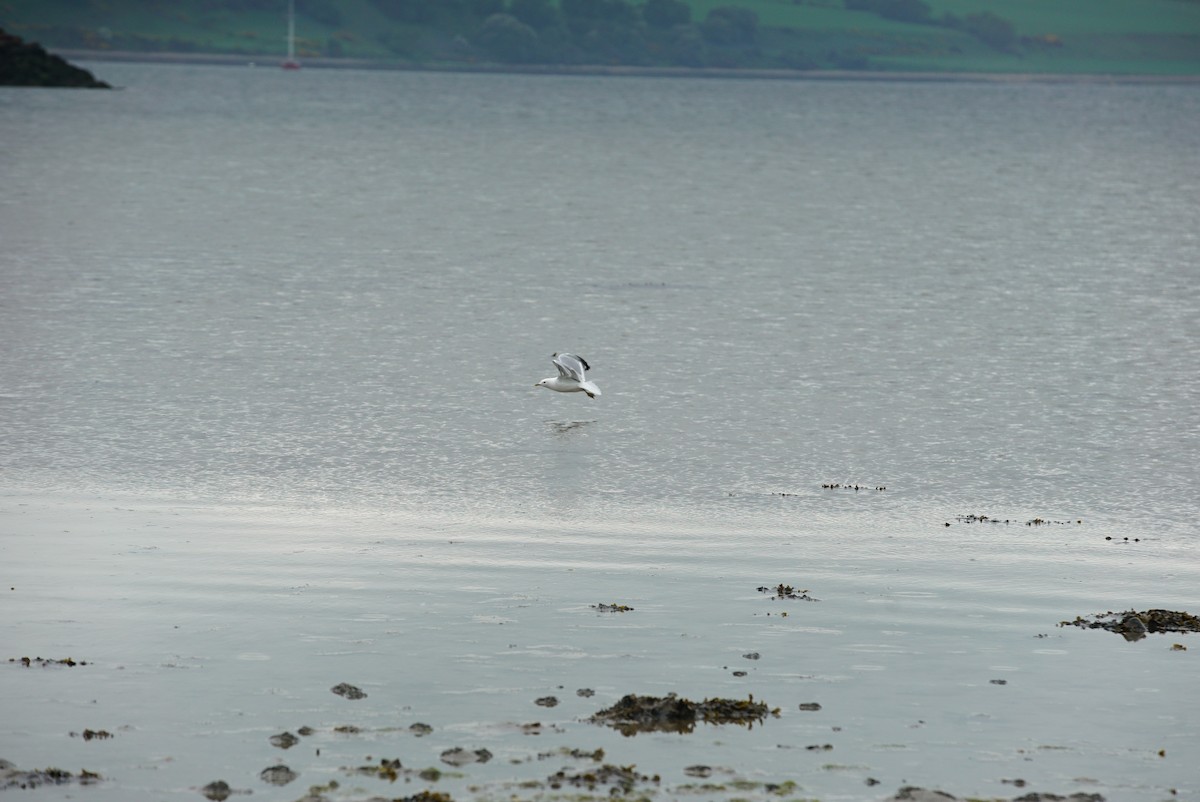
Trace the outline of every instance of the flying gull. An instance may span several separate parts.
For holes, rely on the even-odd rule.
[[[579,356],[568,353],[554,353],[552,361],[558,371],[558,376],[544,379],[534,387],[544,387],[559,392],[586,392],[591,399],[602,394],[599,388],[593,382],[586,380],[586,371],[591,369],[586,360]]]

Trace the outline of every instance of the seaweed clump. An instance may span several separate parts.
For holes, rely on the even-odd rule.
[[[811,601],[820,601],[808,595],[809,591],[807,589],[799,590],[788,584],[781,583],[775,586],[760,586],[757,588],[758,592],[772,594],[771,599],[776,600],[789,599]]]
[[[19,658],[10,658],[9,663],[19,663],[25,667],[38,667],[45,668],[53,666],[59,666],[74,667],[77,665],[88,665],[87,661],[76,661],[69,657],[61,659],[48,659],[40,657],[29,658],[28,656]]]
[[[614,602],[610,604],[604,603],[600,603],[596,605],[591,605],[592,608],[602,612],[616,612],[620,613],[632,611],[635,609],[630,606]]]
[[[443,792],[438,792],[427,789],[416,794],[398,799],[394,802],[455,802],[450,794]]]
[[[764,702],[756,702],[751,694],[747,699],[706,699],[701,702],[695,702],[671,693],[664,697],[626,695],[611,707],[599,711],[591,717],[591,722],[609,725],[628,737],[641,732],[674,732],[684,734],[693,732],[697,723],[718,724],[736,724],[750,727],[765,720],[768,715],[778,715],[778,708],[772,710]]]
[[[330,688],[331,692],[335,694],[351,700],[358,700],[367,697],[367,694],[357,687],[347,683],[340,683]]]
[[[1170,632],[1200,632],[1200,618],[1185,612],[1156,609],[1139,612],[1131,609],[1123,612],[1115,612],[1111,611],[1086,618],[1081,616],[1072,621],[1061,621],[1058,626],[1073,626],[1092,629],[1102,629],[1122,635],[1128,641],[1135,641],[1143,639],[1147,633]]]
[[[547,782],[550,788],[558,790],[565,784],[593,791],[599,786],[610,786],[610,796],[626,796],[632,792],[638,784],[660,784],[660,775],[650,776],[638,773],[635,765],[617,766],[610,764],[605,764],[598,768],[588,770],[575,774],[569,774],[563,769],[548,777]]]
[[[0,760],[0,790],[17,789],[33,789],[43,786],[71,784],[77,782],[82,785],[90,785],[98,782],[102,779],[100,774],[83,769],[77,774],[58,768],[48,768],[40,770],[21,770],[7,760]]]
[[[436,782],[442,777],[442,773],[437,767],[427,767],[421,770],[404,768],[398,758],[393,759],[381,758],[378,764],[369,764],[357,767],[341,767],[342,771],[348,774],[357,774],[385,780],[393,783],[402,779],[406,782],[410,782],[415,778],[429,782]]]
[[[84,741],[99,740],[105,740],[115,737],[112,733],[106,730],[98,730],[84,729],[81,733],[73,731],[69,733],[70,737],[81,737]]]

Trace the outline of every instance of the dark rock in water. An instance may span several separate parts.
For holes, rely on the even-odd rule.
[[[357,687],[346,683],[340,683],[330,689],[333,693],[351,700],[356,700],[366,698],[367,694]]]
[[[885,802],[957,802],[958,798],[941,791],[931,790],[915,787],[903,787]]]
[[[822,709],[822,706],[818,703],[813,702],[811,703],[799,703],[799,709],[803,711],[818,711]]]
[[[1112,630],[1121,633],[1128,640],[1139,640],[1145,637],[1148,629],[1142,619],[1135,615],[1129,615],[1122,619],[1119,625]]]
[[[691,733],[698,722],[713,724],[731,723],[749,726],[762,721],[769,715],[778,715],[778,709],[772,710],[764,703],[754,701],[752,696],[746,700],[726,699],[707,699],[698,703],[669,693],[666,697],[640,696],[628,694],[611,707],[600,711],[590,718],[594,722],[612,726],[627,736],[642,732],[658,731]]]
[[[683,768],[684,774],[694,777],[705,778],[711,776],[713,770],[710,766],[704,765],[694,765]]]
[[[269,739],[270,744],[279,748],[286,750],[299,743],[299,738],[289,732],[285,732],[271,736]]]
[[[265,782],[274,785],[280,786],[288,784],[297,778],[298,774],[285,765],[280,764],[263,770],[260,774],[260,778]]]
[[[409,731],[413,733],[416,737],[421,737],[430,733],[433,731],[432,726],[421,722],[417,722],[409,726]]]
[[[201,792],[206,798],[215,802],[223,802],[231,796],[233,792],[230,786],[224,780],[212,782],[202,788]]]
[[[593,689],[587,688],[581,688],[576,690],[576,695],[580,697],[587,698],[594,696],[595,692]]]
[[[1061,621],[1058,626],[1075,626],[1094,629],[1099,628],[1122,635],[1127,641],[1137,641],[1146,637],[1147,633],[1172,632],[1200,632],[1200,618],[1189,613],[1159,609],[1153,609],[1140,612],[1133,610],[1118,612],[1111,611],[1086,618],[1078,617],[1072,621]]]
[[[545,696],[547,697],[542,697],[535,700],[535,705],[546,707],[553,707],[557,706],[559,702],[557,698],[553,696]]]
[[[73,66],[60,57],[48,53],[38,44],[25,41],[0,29],[0,85],[23,86],[93,88],[111,88],[109,84],[96,79],[89,71]]]
[[[464,749],[460,747],[456,747],[443,751],[440,755],[440,759],[447,764],[457,767],[477,762],[484,763],[488,762],[493,756],[491,752],[486,749],[481,749],[470,751]]]

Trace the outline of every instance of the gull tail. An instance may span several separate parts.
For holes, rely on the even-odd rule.
[[[594,398],[602,395],[601,391],[595,384],[590,381],[584,381],[579,385],[582,390],[587,393],[590,397]]]

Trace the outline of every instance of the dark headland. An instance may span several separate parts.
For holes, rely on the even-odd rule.
[[[25,41],[0,29],[0,85],[9,86],[65,87],[72,88],[111,88],[109,84],[96,79],[91,72],[75,66],[58,56],[49,53],[40,45]]]

